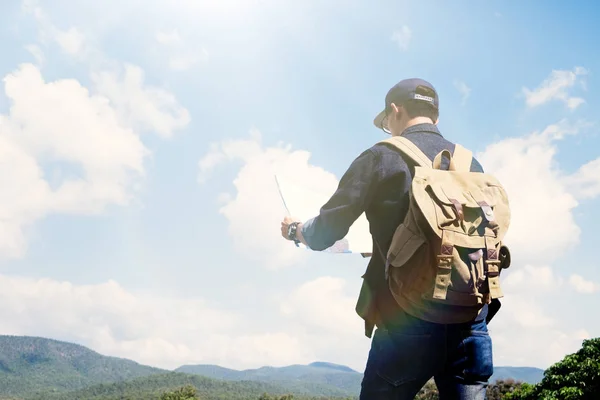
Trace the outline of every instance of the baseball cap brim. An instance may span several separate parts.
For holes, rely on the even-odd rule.
[[[388,129],[387,124],[384,125],[386,117],[386,112],[387,111],[383,110],[375,117],[374,121],[373,121],[375,126],[380,129],[384,130],[384,131]]]

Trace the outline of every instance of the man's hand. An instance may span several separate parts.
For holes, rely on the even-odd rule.
[[[288,235],[289,225],[295,222],[299,222],[296,230],[296,240],[305,245],[308,246],[302,234],[302,229],[303,225],[299,219],[291,217],[286,216],[283,220],[281,224],[281,233],[284,238],[288,240],[291,240]]]
[[[297,218],[293,218],[288,216],[286,216],[281,223],[281,233],[283,237],[287,240],[291,240],[290,239],[288,235],[289,225],[293,223],[294,222],[301,222]],[[301,226],[299,223],[298,230],[300,230]],[[297,238],[300,239],[298,236],[298,232],[297,234]]]

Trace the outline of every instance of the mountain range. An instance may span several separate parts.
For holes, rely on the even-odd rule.
[[[204,399],[257,399],[263,392],[278,395],[290,393],[300,397],[321,396],[328,398],[356,397],[359,391],[362,374],[346,366],[324,362],[316,362],[306,365],[293,365],[282,367],[263,367],[255,369],[236,370],[213,365],[184,365],[172,371],[143,365],[130,360],[102,355],[81,345],[44,338],[20,336],[0,336],[0,399],[46,400],[57,399],[121,399],[126,393],[129,399],[158,399],[159,393],[186,385],[192,385],[198,388]],[[543,369],[519,367],[496,367],[493,379],[510,379],[532,383],[538,383],[543,378]]]

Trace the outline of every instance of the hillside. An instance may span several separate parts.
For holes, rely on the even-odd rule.
[[[328,363],[317,362],[307,365],[295,365],[283,367],[262,367],[257,369],[235,370],[212,365],[188,365],[180,367],[175,371],[205,376],[223,380],[238,381],[246,380],[270,382],[279,384],[294,390],[308,389],[312,387],[311,393],[318,393],[313,390],[322,387],[333,387],[339,389],[348,394],[355,394],[359,392],[362,374],[347,367]],[[529,367],[496,367],[491,382],[501,379],[505,380],[509,379],[534,384],[540,381],[543,377],[543,370]]]
[[[345,366],[323,362],[316,362],[306,365],[293,365],[282,367],[264,367],[239,371],[214,365],[188,365],[180,367],[174,372],[142,365],[130,360],[102,355],[80,345],[37,337],[0,336],[0,399],[13,398],[26,399],[117,399],[149,399],[158,398],[162,392],[186,385],[195,385],[203,399],[257,399],[262,393],[277,394],[291,393],[297,396],[326,396],[322,398],[340,398],[358,395],[362,374]],[[544,372],[536,368],[512,367],[496,367],[493,379],[511,379],[532,383],[540,382]]]
[[[274,383],[284,386],[290,390],[297,393],[329,395],[352,395],[359,392],[362,374],[344,366],[328,363],[317,362],[307,365],[294,365],[282,367],[265,367],[240,371],[225,368],[213,365],[180,366],[176,371],[205,376],[213,378],[234,381],[260,381]]]
[[[99,383],[114,382],[165,372],[160,369],[141,365],[133,361],[119,358],[103,356],[85,347],[75,344],[37,337],[5,336],[0,336],[0,396],[30,395],[42,390],[46,392],[50,390],[61,392],[75,390]]]
[[[544,374],[544,370],[538,368],[528,367],[501,367],[494,367],[494,373],[491,381],[493,382],[497,380],[507,380],[511,379],[531,384],[535,384],[540,382],[543,378]]]
[[[79,400],[83,399],[90,400],[158,400],[162,393],[187,385],[192,385],[198,389],[198,393],[203,400],[258,400],[263,393],[279,395],[290,393],[284,388],[276,385],[259,382],[226,382],[200,376],[171,372],[165,374],[155,375],[139,378],[125,382],[98,385],[68,393],[54,394],[45,394],[29,397],[25,400]],[[304,397],[294,394],[294,400],[312,400],[318,397]],[[335,399],[332,397],[327,397],[326,399]]]

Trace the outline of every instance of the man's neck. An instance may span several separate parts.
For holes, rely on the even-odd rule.
[[[403,132],[407,129],[413,126],[420,124],[434,124],[434,123],[430,118],[424,117],[417,117],[408,121],[406,125],[404,127],[398,134],[398,135],[402,135]]]
[[[404,126],[404,130],[412,126],[420,124],[434,124],[432,120],[430,118],[424,117],[417,117],[408,121],[405,127]]]

